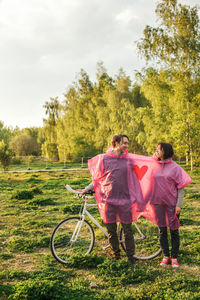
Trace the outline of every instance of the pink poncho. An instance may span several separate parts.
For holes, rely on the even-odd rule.
[[[117,221],[124,223],[129,223],[136,220],[142,215],[154,223],[161,227],[167,226],[174,230],[179,227],[179,222],[175,212],[178,190],[191,182],[189,175],[177,164],[171,159],[164,161],[159,161],[154,158],[133,154],[126,152],[120,156],[115,156],[110,148],[107,153],[98,155],[89,160],[88,164],[92,177],[96,199],[101,217],[105,223],[113,223]],[[115,211],[114,215],[111,211]]]

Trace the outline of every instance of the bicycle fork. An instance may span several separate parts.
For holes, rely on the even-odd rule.
[[[72,236],[70,240],[70,241],[72,244],[76,242],[78,237],[84,221],[84,216],[81,217],[83,218],[79,221],[77,223]]]

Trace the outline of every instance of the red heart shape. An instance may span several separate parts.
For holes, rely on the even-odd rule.
[[[145,174],[147,172],[148,168],[147,166],[142,166],[141,168],[136,165],[135,164],[134,168],[133,168],[136,175],[139,180],[141,180]]]

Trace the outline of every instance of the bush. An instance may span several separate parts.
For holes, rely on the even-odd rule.
[[[27,183],[31,183],[36,184],[41,182],[41,180],[36,178],[34,177],[36,176],[33,176],[26,180]]]
[[[22,162],[20,158],[18,157],[13,157],[11,160],[11,164],[16,165],[20,165]]]
[[[4,300],[5,298],[5,300],[9,298],[6,297],[14,292],[14,286],[10,284],[4,284],[4,285],[0,283],[0,299]]]
[[[5,279],[10,281],[15,280],[26,280],[30,277],[29,274],[29,273],[19,270],[5,270],[0,273],[0,279]]]
[[[13,256],[12,254],[4,253],[0,253],[0,258],[4,260],[8,260],[14,257]]]
[[[160,273],[158,270],[154,270],[150,268],[146,268],[136,264],[133,270],[129,263],[124,261],[124,260],[115,261],[115,260],[106,259],[102,264],[97,266],[97,274],[103,278],[105,280],[109,280],[111,281],[113,285],[117,285],[122,284],[122,285],[133,284],[141,283],[145,281],[154,281],[156,277],[160,275]]]
[[[66,299],[65,295],[66,289],[65,285],[61,283],[57,280],[54,281],[44,280],[41,281],[36,278],[35,280],[28,280],[15,286],[15,292],[11,295],[10,295],[8,299],[11,300],[30,300],[28,299],[35,300],[41,300]]]
[[[15,237],[8,241],[8,242],[7,246],[10,251],[17,252],[28,253],[32,253],[37,246],[38,244],[37,240],[34,240],[30,238]]]
[[[31,190],[35,195],[42,194],[43,194],[43,191],[37,187],[32,188]]]
[[[25,200],[26,199],[33,199],[34,195],[33,191],[27,190],[17,190],[19,191],[14,191],[11,196],[11,199]]]
[[[70,266],[73,267],[81,269],[88,269],[95,268],[99,265],[102,264],[106,257],[97,255],[91,255],[91,254],[87,256],[83,255],[79,255],[73,256],[70,260]]]
[[[23,237],[15,237],[13,238],[9,241],[7,246],[10,251],[17,252],[28,253],[32,253],[37,247],[44,248],[49,247],[50,239],[50,237],[48,236],[44,236],[40,237],[37,237],[35,240],[34,237],[25,238]]]
[[[0,143],[0,164],[1,164],[4,171],[8,170],[9,165],[10,165],[13,154],[14,154],[12,150],[10,149],[9,148],[7,144],[5,144],[3,140]]]
[[[47,279],[42,280],[35,278],[37,279],[24,281],[23,283],[17,284],[15,285],[15,289],[14,293],[10,295],[8,299],[11,300],[61,300],[59,299],[66,300],[72,300],[95,299],[96,297],[95,295],[96,293],[88,289],[89,284],[87,280],[81,281],[76,279],[75,282],[69,286],[65,282],[61,282],[58,280],[45,280]]]
[[[39,206],[54,205],[54,201],[53,200],[48,198],[46,199],[39,197],[41,198],[36,197],[38,198],[35,198],[27,202],[27,206],[32,206],[36,207]]]

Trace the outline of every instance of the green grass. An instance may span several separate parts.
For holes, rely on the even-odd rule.
[[[148,299],[200,299],[199,275],[200,271],[200,221],[199,216],[200,204],[199,200],[200,182],[200,170],[196,169],[190,174],[194,182],[185,188],[185,198],[181,216],[181,225],[180,229],[181,243],[179,259],[181,266],[179,270],[172,270],[170,266],[164,269],[159,266],[161,256],[149,261],[137,261],[134,270],[130,268],[124,253],[121,261],[112,261],[110,249],[104,252],[101,246],[107,244],[101,232],[95,229],[96,237],[95,246],[92,253],[86,257],[79,255],[73,257],[70,265],[65,266],[57,262],[51,254],[49,247],[50,237],[55,226],[65,218],[78,214],[81,204],[81,200],[73,197],[64,187],[65,182],[76,188],[84,188],[90,181],[90,175],[87,170],[58,172],[20,173],[0,173],[0,200],[1,204],[0,217],[0,299],[34,299],[38,300],[43,299]],[[92,207],[92,214],[102,223],[97,210]]]
[[[12,164],[9,166],[9,170],[11,171],[26,170],[44,170],[63,169],[84,168],[87,168],[87,163],[85,162],[69,162],[63,163],[65,162],[59,162],[51,161],[47,162],[40,160],[38,161],[28,162],[28,160],[22,160],[20,164]],[[0,171],[3,171],[1,164],[0,166]]]

